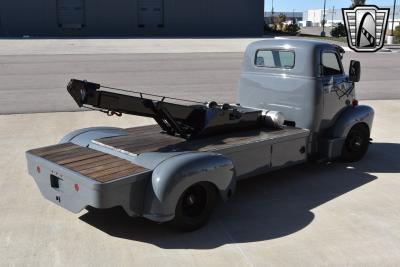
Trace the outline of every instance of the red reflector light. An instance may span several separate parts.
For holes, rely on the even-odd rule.
[[[77,191],[78,192],[80,188],[79,184],[74,184],[74,188],[76,192]]]
[[[41,173],[41,167],[39,166],[37,166],[36,169],[38,173]]]
[[[358,100],[354,99],[353,98],[352,105],[354,106],[358,106]]]

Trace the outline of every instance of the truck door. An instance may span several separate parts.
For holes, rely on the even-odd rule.
[[[327,128],[331,126],[334,121],[335,115],[345,107],[346,107],[349,98],[353,97],[352,83],[349,82],[347,76],[344,72],[340,56],[336,50],[322,50],[321,55],[320,63],[321,68],[323,103],[323,110],[322,128]]]

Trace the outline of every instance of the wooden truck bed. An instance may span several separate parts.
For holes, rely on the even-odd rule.
[[[107,182],[138,173],[146,171],[147,169],[120,158],[110,155],[85,147],[81,147],[71,143],[67,143],[31,150],[27,152],[31,154],[45,159],[51,162],[62,166],[99,182]]]

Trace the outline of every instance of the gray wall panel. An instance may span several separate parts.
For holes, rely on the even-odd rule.
[[[86,21],[87,27],[85,27],[83,35],[86,36],[127,36],[131,35],[135,31],[137,16],[137,6],[136,1],[122,0],[86,0]]]
[[[164,0],[164,27],[138,27],[138,0],[85,0],[85,27],[79,30],[67,29],[62,29],[58,24],[56,0],[0,0],[0,34],[9,37],[19,37],[26,35],[37,37],[118,37],[141,36],[260,36],[263,31],[264,0]]]

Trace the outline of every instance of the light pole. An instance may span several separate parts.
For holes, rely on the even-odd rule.
[[[295,16],[294,15],[295,9],[293,9],[292,12],[292,24],[295,24]]]
[[[391,33],[388,37],[387,35],[387,44],[393,44],[394,42],[394,24],[395,14],[396,0],[394,0],[393,11],[392,18],[392,22]]]
[[[325,35],[325,24],[326,8],[326,0],[324,0],[324,5],[323,18],[322,23],[323,29],[321,33],[321,36],[324,37],[325,37],[326,33]]]
[[[394,26],[395,12],[396,4],[396,0],[394,0],[393,10],[392,19],[392,24],[391,35],[394,35]]]
[[[334,14],[336,13],[335,10],[335,6],[333,6],[332,13],[331,27],[333,28],[333,24]]]
[[[274,16],[274,6],[273,8],[274,1],[272,0],[272,4],[271,15],[272,24],[275,25]]]

